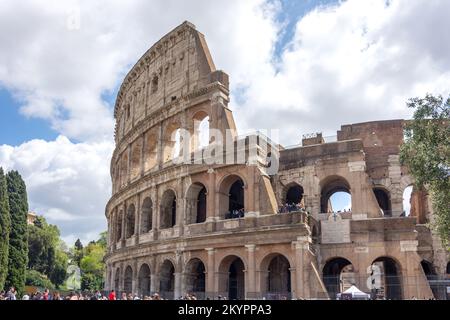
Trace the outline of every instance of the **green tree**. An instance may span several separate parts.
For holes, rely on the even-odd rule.
[[[27,270],[26,273],[26,285],[31,286],[35,286],[41,288],[55,289],[53,284],[48,278],[46,275],[39,272],[35,270]]]
[[[81,290],[98,290],[102,289],[103,285],[103,281],[105,270],[104,258],[106,251],[106,243],[104,238],[104,234],[102,233],[99,240],[90,242],[88,246],[85,249],[84,256],[80,263],[81,275],[82,273],[81,282]]]
[[[409,100],[408,107],[414,109],[414,119],[407,124],[405,129],[405,142],[401,148],[401,157],[402,163],[407,165],[416,182],[416,185],[421,189],[426,188],[430,191],[435,219],[433,226],[440,236],[445,246],[449,249],[450,225],[450,106],[450,96],[446,101],[440,96],[434,96],[429,94],[424,98],[414,98]]]
[[[83,246],[80,240],[81,239],[77,239],[74,246],[73,251],[73,259],[76,264],[80,267],[80,264],[84,254]]]
[[[28,246],[29,250],[28,257],[28,268],[35,270],[47,276],[53,283],[57,287],[63,284],[66,276],[66,271],[68,263],[68,257],[60,237],[59,229],[55,226],[47,223],[44,217],[37,217],[34,225],[30,225],[28,229]]]
[[[7,190],[7,185],[6,178],[4,174],[3,168],[0,167],[0,290],[4,288],[5,280],[7,275],[8,269],[9,238],[9,234],[11,230],[11,222],[10,215],[9,202]]]
[[[10,171],[7,175],[7,185],[9,201],[11,221],[11,227],[9,243],[8,274],[5,283],[6,287],[14,286],[20,294],[22,293],[25,285],[25,275],[28,259],[27,222],[28,204],[26,187],[25,183],[20,175],[17,171]]]

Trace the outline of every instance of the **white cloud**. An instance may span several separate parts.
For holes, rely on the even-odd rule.
[[[89,240],[97,239],[99,232],[106,230],[106,220],[104,214],[105,205],[111,194],[109,171],[109,163],[114,146],[112,142],[88,143],[73,143],[63,136],[59,136],[55,141],[33,140],[16,147],[6,146],[0,146],[0,165],[4,166],[7,170],[14,169],[19,171],[24,179],[27,186],[30,210],[44,216],[50,223],[58,225],[64,237],[87,238],[87,233],[95,236]]]
[[[236,114],[244,120],[243,126],[256,126],[264,128],[282,128],[280,135],[284,143],[299,143],[302,133],[324,131],[326,135],[334,135],[340,125],[366,121],[410,117],[412,112],[404,107],[408,98],[423,95],[428,92],[446,95],[450,93],[450,58],[447,53],[450,41],[450,21],[444,17],[450,10],[450,3],[446,1],[391,1],[389,6],[386,1],[361,1],[349,0],[333,6],[319,7],[309,13],[297,23],[294,37],[282,54],[279,65],[265,67],[268,71],[254,78],[246,93],[247,101],[236,109]]]

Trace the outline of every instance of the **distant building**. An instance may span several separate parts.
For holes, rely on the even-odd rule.
[[[30,225],[34,225],[35,221],[37,217],[37,214],[34,212],[30,212],[32,211],[28,212],[27,217],[27,224]]]

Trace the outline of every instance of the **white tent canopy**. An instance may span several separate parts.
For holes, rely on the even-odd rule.
[[[354,299],[370,299],[370,294],[365,293],[358,289],[356,286],[352,285],[350,288],[341,293],[338,293],[337,295],[337,299],[340,299],[342,294],[349,295],[351,294],[353,300]]]

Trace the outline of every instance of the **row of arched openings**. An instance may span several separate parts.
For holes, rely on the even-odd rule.
[[[271,254],[262,261],[262,269],[267,271],[262,272],[262,289],[266,298],[272,299],[289,298],[291,295],[291,284],[290,265],[287,258],[280,254]],[[245,265],[241,258],[233,255],[225,258],[221,263],[219,267],[219,293],[227,297],[231,300],[238,300],[245,299]],[[204,263],[199,259],[196,258],[189,261],[183,274],[184,288],[186,292],[193,293],[200,298],[205,297],[206,291],[206,269]],[[175,285],[175,268],[173,264],[170,260],[165,260],[162,264],[159,271],[159,294],[166,299],[174,299]],[[137,283],[137,294],[141,296],[148,296],[152,294],[151,289],[151,273],[150,268],[147,264],[143,264],[139,269]],[[132,293],[133,269],[129,266],[125,269],[123,281],[123,291],[127,293]],[[120,292],[120,269],[117,269],[114,281],[114,287],[117,292]]]
[[[320,183],[321,190],[320,207],[320,213],[327,213],[351,211],[352,204],[351,191],[351,187],[347,180],[339,176],[330,176]],[[304,199],[304,192],[303,187],[296,183],[291,183],[286,188],[283,198],[284,202],[283,205],[299,205],[303,207],[305,206]],[[376,186],[373,189],[374,194],[383,216],[392,216],[392,208],[390,194],[385,188]],[[409,186],[404,190],[403,197],[404,216],[409,216],[410,212],[410,205],[413,186]]]
[[[328,261],[323,268],[323,280],[326,288],[331,299],[336,299],[337,294],[346,290],[359,282],[365,285],[368,277],[366,277],[359,279],[356,278],[354,267],[350,261],[341,257],[336,257]],[[399,264],[393,259],[389,257],[380,257],[372,262],[372,266],[377,266],[381,273],[379,276],[379,284],[375,285],[372,291],[373,298],[378,298],[390,300],[401,300],[403,295],[402,291],[401,274],[401,270]]]

